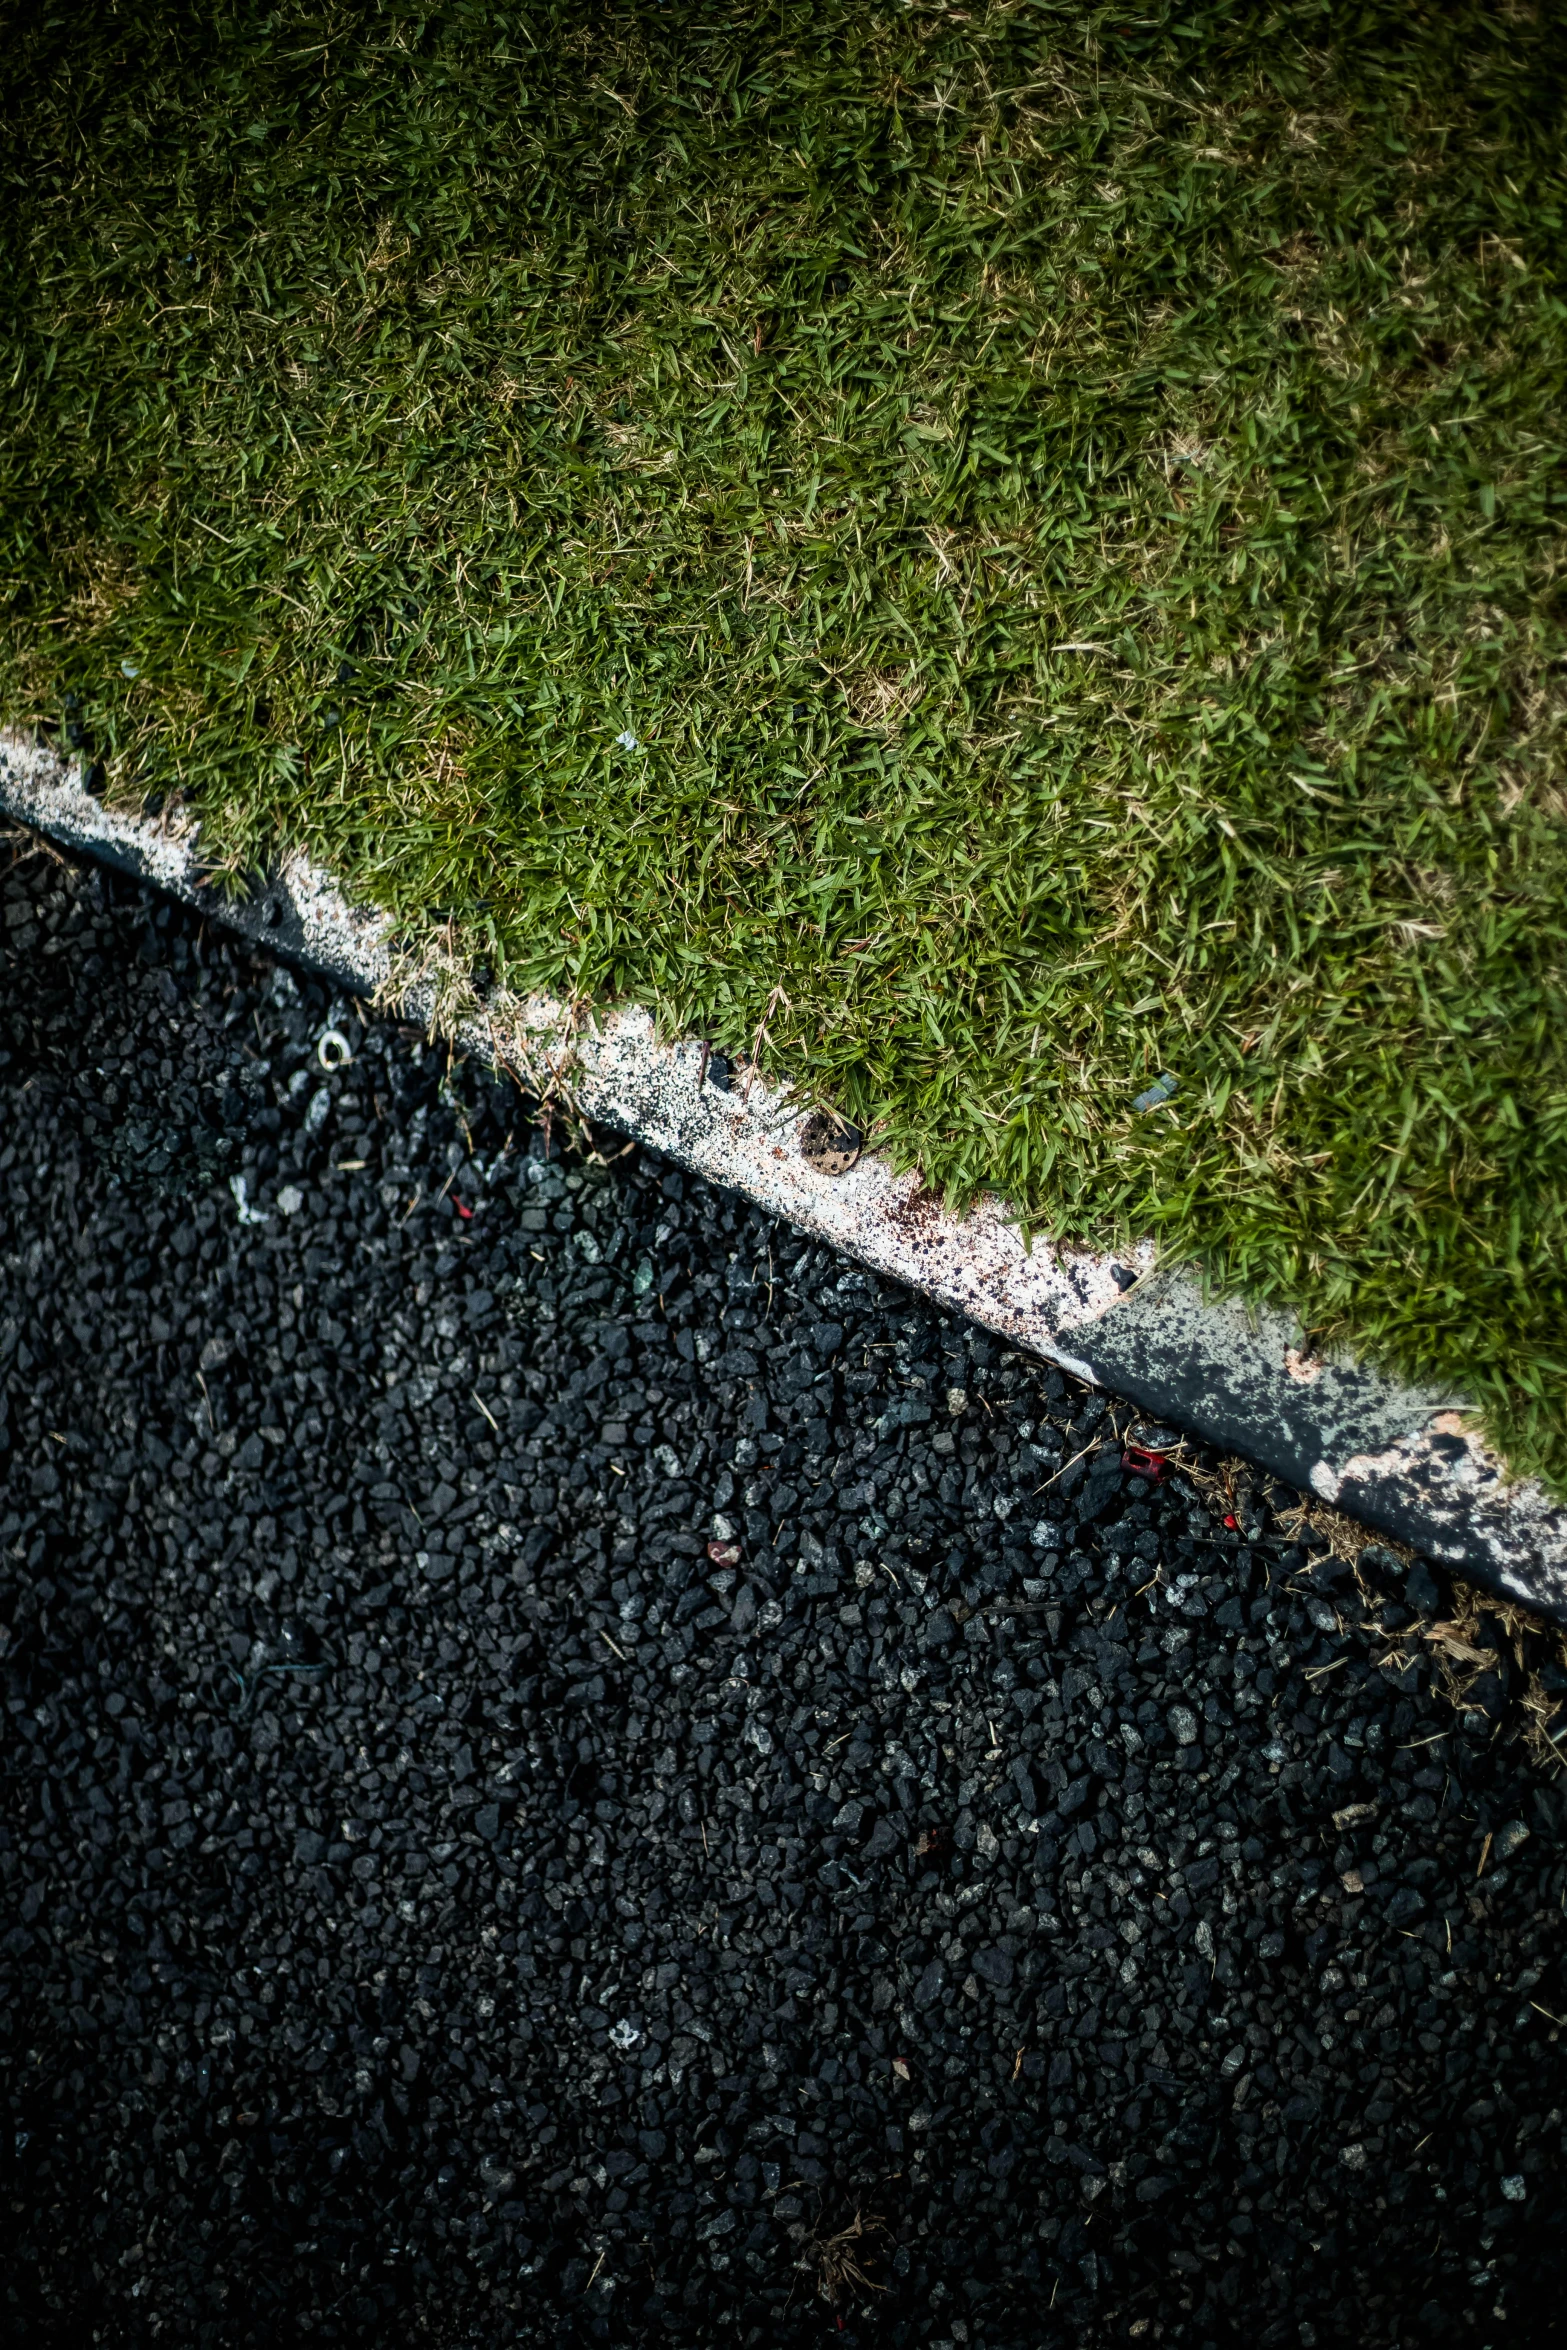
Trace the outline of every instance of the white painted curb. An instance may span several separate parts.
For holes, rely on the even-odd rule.
[[[195,825],[127,816],[104,807],[56,754],[16,736],[0,736],[0,809],[58,842],[147,877],[287,958],[307,963],[422,1023],[440,1017],[466,1047],[492,1056],[541,1095],[569,1097],[590,1118],[625,1130],[715,1182],[1081,1377],[1127,1397],[1156,1418],[1252,1458],[1279,1476],[1528,1606],[1567,1621],[1567,1515],[1534,1480],[1518,1480],[1468,1426],[1461,1398],[1401,1387],[1349,1360],[1304,1359],[1299,1327],[1283,1314],[1206,1300],[1191,1274],[1158,1268],[1149,1243],[1118,1256],[1023,1241],[999,1203],[983,1201],[961,1219],[942,1210],[914,1176],[896,1176],[872,1156],[836,1176],[821,1171],[801,1151],[802,1117],[786,1096],[758,1079],[725,1092],[704,1081],[705,1049],[695,1040],[662,1040],[641,1008],[582,1018],[555,998],[477,1000],[460,973],[403,972],[386,917],[353,908],[326,874],[294,857],[245,903],[225,902],[205,882]]]

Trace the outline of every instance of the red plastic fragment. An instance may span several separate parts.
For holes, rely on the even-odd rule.
[[[1128,1444],[1122,1452],[1122,1468],[1157,1482],[1164,1477],[1167,1465],[1167,1454],[1134,1444]]]
[[[1226,1514],[1221,1522],[1227,1530],[1239,1530],[1239,1520],[1234,1514]]]
[[[462,1201],[454,1197],[453,1203],[458,1215],[465,1221],[472,1220],[473,1210],[464,1205]]]

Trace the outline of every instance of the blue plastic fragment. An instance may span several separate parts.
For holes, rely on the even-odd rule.
[[[1134,1098],[1133,1109],[1139,1113],[1153,1110],[1169,1101],[1178,1089],[1179,1080],[1174,1073],[1166,1072],[1161,1074],[1151,1086]]]

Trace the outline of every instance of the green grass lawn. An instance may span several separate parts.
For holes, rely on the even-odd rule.
[[[1058,1234],[1143,1234],[1398,1368],[1461,1382],[1518,1461],[1567,1478],[1567,1004],[1564,1000],[1567,283],[1562,6],[1077,5],[798,0],[307,10],[7,11],[0,232],[11,375],[0,442],[0,710],[85,731],[121,799],[178,787],[235,871],[302,844],[411,926],[448,921],[509,984],[644,1001],[842,1107],[957,1198],[990,1184]],[[1180,1087],[1162,1108],[1132,1102],[1165,1069]]]

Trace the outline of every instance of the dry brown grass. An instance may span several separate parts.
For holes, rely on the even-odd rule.
[[[1529,1757],[1543,1767],[1562,1770],[1565,1761],[1551,1726],[1565,1727],[1562,1701],[1544,1688],[1539,1667],[1545,1660],[1567,1668],[1567,1633],[1511,1603],[1455,1581],[1451,1616],[1421,1628],[1422,1638],[1431,1650],[1436,1687],[1453,1707],[1462,1709],[1474,1684],[1496,1663],[1495,1651],[1483,1643],[1481,1616],[1489,1618],[1489,1628],[1507,1644],[1524,1683],[1518,1698],[1518,1734]]]
[[[1465,1711],[1474,1685],[1499,1663],[1497,1641],[1503,1644],[1523,1683],[1514,1703],[1513,1731],[1537,1765],[1557,1770],[1567,1767],[1556,1733],[1567,1732],[1567,1709],[1544,1685],[1541,1668],[1548,1662],[1567,1672],[1567,1632],[1518,1605],[1454,1576],[1451,1581],[1451,1608],[1443,1618],[1418,1621],[1397,1635],[1387,1662],[1429,1656],[1436,1692],[1457,1711]],[[1375,1534],[1315,1497],[1303,1495],[1275,1515],[1277,1530],[1289,1540],[1315,1539],[1331,1557],[1353,1567],[1355,1587],[1366,1617],[1373,1618],[1387,1597],[1361,1563],[1372,1545],[1408,1566],[1417,1553],[1391,1536]],[[1212,1511],[1236,1516],[1258,1474],[1241,1460],[1226,1458],[1210,1469],[1182,1447],[1168,1457]]]
[[[884,2219],[858,2210],[849,2224],[833,2233],[806,2239],[796,2266],[814,2279],[816,2296],[833,2308],[856,2292],[877,2292],[886,2290],[867,2271],[866,2265],[883,2257],[881,2249],[891,2234]]]

